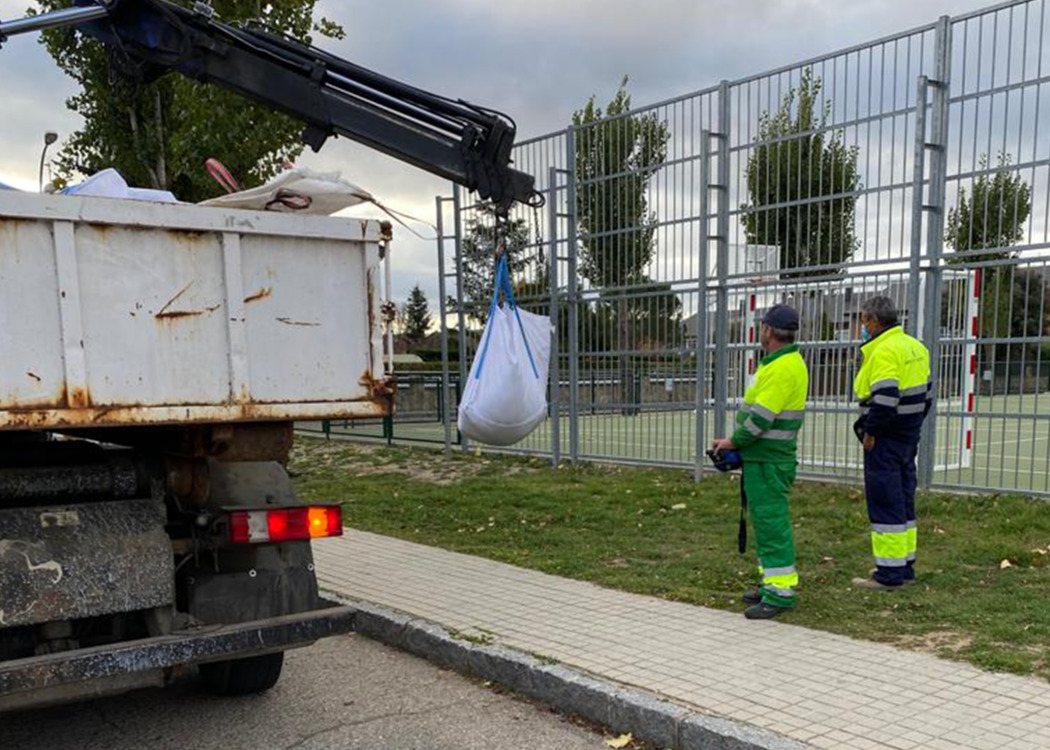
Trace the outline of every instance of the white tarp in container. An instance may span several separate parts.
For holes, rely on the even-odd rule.
[[[130,187],[124,178],[116,169],[108,168],[93,175],[80,184],[65,189],[61,192],[66,195],[74,195],[90,197],[98,197],[166,203],[177,203],[175,196],[169,191],[147,189]]]
[[[342,178],[339,172],[327,173],[316,172],[307,168],[299,167],[283,171],[264,185],[201,202],[201,206],[263,211],[291,212],[314,215],[332,215],[344,209],[366,202],[375,202],[374,197],[364,189]]]

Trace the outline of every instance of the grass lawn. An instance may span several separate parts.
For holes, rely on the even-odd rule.
[[[712,478],[697,486],[687,471],[567,466],[556,471],[540,460],[454,455],[448,458],[434,451],[297,437],[290,468],[303,499],[344,501],[346,524],[358,528],[642,594],[723,609],[742,610],[738,595],[756,583],[752,557],[738,556],[736,548],[739,490],[735,478]],[[1050,676],[1050,504],[1045,500],[1010,497],[964,497],[934,494],[919,497],[919,585],[894,593],[860,593],[849,588],[852,576],[865,575],[871,566],[864,499],[859,487],[797,483],[791,501],[801,579],[798,609],[782,619],[795,624],[970,661],[981,668]]]

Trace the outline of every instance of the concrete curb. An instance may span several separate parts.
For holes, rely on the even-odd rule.
[[[677,750],[802,750],[805,746],[794,741],[742,723],[702,713],[662,699],[655,695],[606,680],[502,646],[479,643],[457,636],[431,622],[365,602],[323,592],[323,596],[355,609],[355,630],[370,638],[408,652],[455,671],[499,684],[514,692],[545,703],[564,713],[575,715],[619,733],[630,732],[637,738],[661,748]]]

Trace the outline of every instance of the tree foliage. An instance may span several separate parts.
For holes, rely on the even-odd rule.
[[[258,185],[274,176],[286,162],[294,161],[303,150],[300,138],[303,127],[299,122],[217,86],[198,83],[174,73],[152,82],[136,81],[121,61],[97,41],[66,28],[45,33],[41,40],[60,68],[76,81],[81,90],[67,101],[68,108],[84,117],[84,126],[66,140],[55,160],[58,176],[66,181],[113,166],[134,186],[172,190],[180,200],[195,202],[218,195],[222,189],[204,172],[204,162],[212,156],[222,161],[246,188]],[[340,26],[324,18],[315,21],[316,0],[213,0],[214,10],[225,23],[257,20],[268,27],[309,43],[312,32],[338,39],[345,34]],[[34,10],[44,12],[71,5],[70,0],[37,0]],[[190,0],[175,0],[185,6],[193,4]]]
[[[666,160],[670,131],[656,113],[631,113],[631,99],[626,76],[612,99],[603,108],[592,95],[583,108],[574,113],[577,192],[576,210],[580,236],[578,271],[594,287],[602,290],[599,305],[580,309],[581,351],[610,351],[614,346],[619,355],[623,404],[632,403],[632,352],[676,345],[683,339],[681,302],[668,285],[652,279],[647,272],[656,250],[657,216],[649,209],[650,180]]]
[[[497,234],[495,216],[490,207],[480,209],[467,220],[462,245],[463,257],[461,261],[464,292],[464,304],[466,313],[481,324],[486,323],[493,291]],[[524,218],[516,218],[508,221],[503,228],[504,249],[516,296],[523,298],[547,291],[547,274],[542,246],[537,253],[530,254],[530,229]],[[449,309],[456,308],[453,301]]]
[[[958,205],[948,211],[945,242],[957,253],[979,250],[1000,250],[996,252],[980,254],[983,259],[1001,259],[1013,256],[1012,246],[1024,238],[1024,225],[1031,213],[1031,188],[1019,173],[1010,168],[1012,157],[1004,152],[999,155],[996,168],[989,171],[987,154],[979,158],[979,171],[983,173],[974,181],[969,193],[964,186],[959,192]]]
[[[408,299],[403,307],[403,337],[411,345],[417,345],[426,339],[433,321],[426,296],[417,283],[411,291]]]
[[[651,178],[665,160],[670,135],[666,124],[655,114],[630,114],[631,100],[625,77],[615,95],[603,110],[592,96],[583,108],[573,114],[573,124],[577,126],[576,141],[577,209],[578,223],[583,236],[579,264],[579,273],[598,288],[619,287],[648,282],[644,271],[652,259],[655,248],[656,217],[648,207],[648,189]]]
[[[862,186],[858,170],[858,148],[845,146],[842,132],[827,129],[833,102],[827,101],[820,105],[823,82],[808,68],[803,71],[799,85],[783,95],[776,113],[765,112],[760,117],[757,138],[747,164],[748,203],[744,206],[743,224],[749,244],[779,246],[782,275],[787,278],[826,274],[826,271],[792,272],[786,269],[846,263],[859,247],[854,224],[856,192]]]
[[[1024,226],[1031,212],[1031,188],[1019,173],[1011,168],[1012,157],[1005,152],[999,154],[996,168],[989,171],[987,155],[982,155],[979,161],[980,176],[975,179],[969,192],[965,187],[960,189],[957,205],[949,210],[946,225],[945,243],[954,250],[954,257],[949,257],[949,262],[958,263],[981,260],[1001,260],[1016,256],[1013,246],[1024,238]],[[980,338],[1004,338],[1028,335],[1028,289],[1045,295],[1045,283],[1039,274],[1008,266],[995,266],[983,268],[980,310]],[[1032,275],[1039,280],[1034,285],[1028,275]]]

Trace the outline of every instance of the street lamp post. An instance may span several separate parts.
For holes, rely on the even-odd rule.
[[[43,192],[43,175],[46,156],[49,147],[56,142],[58,138],[58,133],[51,131],[47,131],[44,136],[44,146],[41,155],[39,168],[38,187],[39,192]]]

